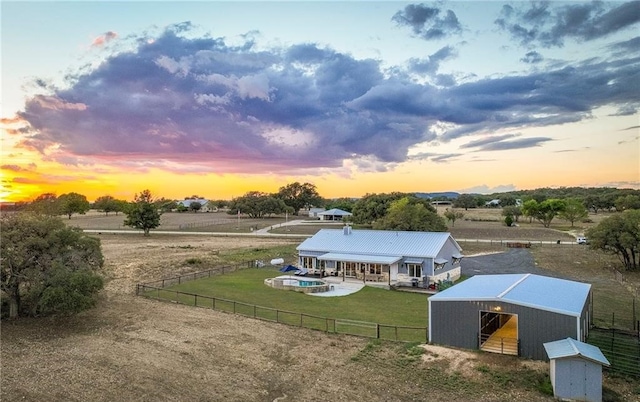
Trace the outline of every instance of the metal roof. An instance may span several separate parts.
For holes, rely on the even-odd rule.
[[[333,253],[327,253],[317,257],[320,260],[338,261],[355,262],[364,262],[373,263],[388,264],[392,264],[396,262],[402,258],[401,256],[390,256],[368,255],[355,254]]]
[[[503,275],[477,275],[470,278],[430,297],[431,301],[462,301],[479,300],[502,301],[578,317],[580,316],[587,300],[591,288],[590,284],[531,274],[507,274]]]
[[[348,235],[341,229],[322,229],[312,237],[305,240],[297,247],[297,251],[322,251],[335,253],[372,255],[435,258],[447,241],[451,239],[454,245],[461,250],[457,243],[448,232],[419,232],[372,230],[351,230]]]
[[[339,209],[335,208],[325,211],[319,212],[318,215],[323,215],[342,216],[350,216],[353,214],[352,213]]]
[[[579,356],[592,361],[608,366],[610,365],[610,363],[598,347],[569,338],[552,342],[542,343],[550,360],[551,359],[555,359]]]

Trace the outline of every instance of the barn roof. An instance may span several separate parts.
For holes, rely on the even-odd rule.
[[[470,278],[430,297],[430,301],[467,301],[478,300],[507,302],[520,305],[578,317],[581,315],[588,298],[591,286],[590,284],[531,274],[505,274],[503,275],[477,275]]]
[[[551,342],[544,343],[543,345],[548,355],[549,359],[557,359],[571,357],[580,357],[604,365],[609,366],[610,364],[599,348],[595,346],[575,340],[569,337],[565,339]]]
[[[320,251],[347,254],[356,254],[382,256],[394,256],[435,258],[450,237],[456,247],[460,250],[459,246],[448,232],[418,232],[400,231],[364,230],[322,229],[312,237],[307,239],[296,248],[300,251]]]

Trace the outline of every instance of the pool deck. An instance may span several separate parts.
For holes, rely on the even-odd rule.
[[[327,297],[345,296],[351,294],[352,294],[362,289],[365,285],[360,281],[344,281],[340,278],[330,277],[326,277],[321,279],[331,285],[330,290],[326,292],[308,294],[312,296]]]

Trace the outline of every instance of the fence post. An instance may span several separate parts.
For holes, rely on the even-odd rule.
[[[212,299],[212,309],[215,310],[215,307],[216,299],[214,296]]]
[[[300,314],[300,327],[304,326],[303,325],[303,314]]]
[[[196,294],[194,294],[194,304],[196,308],[198,306],[197,299],[198,295]]]
[[[398,328],[399,327],[395,326],[395,339],[397,342],[398,338]]]
[[[237,302],[233,301],[233,312],[235,315],[236,311],[236,303]]]
[[[428,332],[428,327],[425,327],[425,337],[426,343],[429,343]]]
[[[253,318],[256,318],[256,305],[253,305]]]
[[[377,322],[376,325],[376,339],[380,339],[380,326]]]
[[[276,309],[276,322],[279,323],[279,310]]]
[[[635,296],[634,296],[632,304],[632,313],[633,315],[632,320],[634,324],[634,331],[636,328],[635,329],[636,313],[636,300]]]

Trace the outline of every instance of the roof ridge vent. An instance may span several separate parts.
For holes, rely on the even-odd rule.
[[[526,279],[532,274],[528,273],[527,273],[520,279],[514,283],[501,293],[497,296],[497,298],[501,298],[505,295],[522,282]]]

